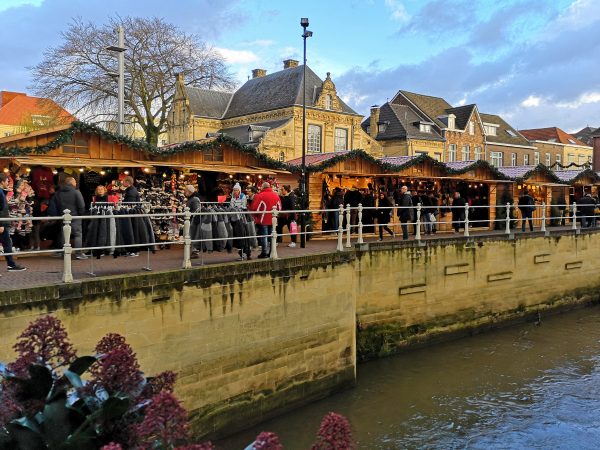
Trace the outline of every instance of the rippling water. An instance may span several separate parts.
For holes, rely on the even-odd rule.
[[[600,307],[593,307],[553,317],[543,318],[539,327],[532,323],[459,340],[359,366],[357,387],[287,414],[219,443],[218,449],[243,449],[261,430],[277,432],[287,450],[309,449],[322,416],[331,410],[342,413],[350,420],[357,449],[600,449]]]

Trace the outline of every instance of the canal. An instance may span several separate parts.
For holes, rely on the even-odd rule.
[[[321,419],[328,411],[335,411],[345,415],[351,422],[357,449],[595,449],[600,447],[600,305],[554,316],[541,318],[540,323],[529,323],[454,341],[359,365],[357,387],[294,411],[218,443],[218,448],[224,450],[243,449],[261,431],[275,431],[287,450],[309,450]]]

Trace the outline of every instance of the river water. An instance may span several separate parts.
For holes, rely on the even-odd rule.
[[[357,387],[286,414],[218,443],[218,448],[224,450],[243,449],[261,431],[276,431],[287,450],[309,450],[323,415],[330,411],[340,412],[351,421],[356,449],[600,449],[600,307],[596,306],[542,319],[540,324],[529,323],[409,352],[401,355],[359,365]]]

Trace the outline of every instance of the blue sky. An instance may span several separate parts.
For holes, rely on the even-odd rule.
[[[162,0],[101,0],[0,0],[0,90],[26,90],[29,83],[29,67],[41,60],[44,49],[60,42],[60,33],[74,16],[103,23],[110,15],[155,16],[163,17],[190,32],[194,32],[223,53],[240,84],[245,81],[253,68],[264,68],[270,73],[281,69],[283,58],[302,59],[301,17],[309,17],[314,36],[308,40],[308,65],[323,78],[329,71],[341,97],[361,114],[368,114],[369,106],[390,100],[399,89],[443,97],[453,105],[477,103],[481,112],[500,114],[516,128],[558,126],[570,132],[588,125],[600,127],[600,0],[236,0],[180,0],[169,2]]]

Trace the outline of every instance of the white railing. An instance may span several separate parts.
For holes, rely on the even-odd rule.
[[[59,249],[6,252],[4,256],[58,253],[63,255],[62,282],[69,283],[74,281],[72,270],[72,256],[74,252],[81,253],[101,250],[134,249],[146,248],[148,260],[144,270],[150,270],[150,251],[160,245],[183,245],[183,259],[181,268],[188,269],[192,267],[192,251],[195,245],[231,239],[249,239],[266,240],[267,244],[261,251],[272,259],[278,259],[277,240],[283,237],[304,234],[307,238],[317,235],[325,237],[336,235],[337,242],[336,250],[340,252],[353,246],[352,235],[356,234],[355,244],[365,243],[365,228],[369,227],[374,235],[383,224],[376,223],[376,215],[382,211],[390,216],[388,225],[394,229],[402,229],[402,239],[409,239],[409,227],[413,227],[414,241],[423,241],[422,231],[429,234],[437,228],[450,227],[468,238],[475,227],[483,226],[494,234],[512,237],[519,222],[523,231],[528,224],[531,230],[547,233],[549,224],[554,224],[554,229],[579,231],[577,221],[581,222],[581,228],[596,228],[597,215],[588,211],[594,205],[587,205],[582,208],[588,214],[582,216],[576,203],[569,205],[548,205],[544,203],[536,205],[526,214],[522,214],[517,204],[508,203],[504,205],[482,206],[425,206],[421,204],[414,206],[365,207],[361,205],[354,207],[340,205],[335,209],[304,210],[272,211],[272,229],[269,234],[240,237],[220,237],[208,239],[194,239],[191,234],[193,221],[196,217],[237,215],[242,214],[253,216],[265,213],[250,211],[210,211],[190,212],[186,207],[183,213],[165,213],[102,215],[89,215],[75,216],[67,209],[62,216],[48,217],[18,217],[0,218],[0,227],[21,221],[61,221],[64,245]],[[139,218],[176,220],[183,217],[182,233],[173,240],[110,246],[85,246],[75,249],[71,244],[73,220],[88,221],[111,218],[117,219]],[[300,230],[296,233],[277,233],[277,225],[282,214],[328,215],[337,216],[337,228],[325,230]],[[489,210],[482,218],[475,218],[478,210]],[[92,268],[89,274],[95,277],[92,257]],[[447,221],[446,213],[454,216]],[[553,215],[551,211],[558,211],[560,215]],[[411,219],[400,219],[401,215]],[[3,248],[8,248],[3,241]],[[368,215],[369,221],[364,223]]]

